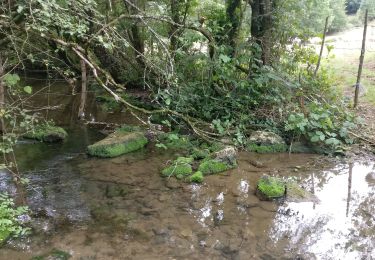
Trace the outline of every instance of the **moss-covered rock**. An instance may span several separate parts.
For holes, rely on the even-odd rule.
[[[202,172],[198,171],[189,177],[190,181],[190,182],[201,183],[203,182],[204,177]]]
[[[288,150],[288,146],[285,144],[264,145],[259,145],[254,143],[251,143],[247,145],[247,149],[249,152],[264,153],[276,153],[285,152]]]
[[[55,126],[48,124],[43,124],[38,126],[32,131],[27,133],[22,137],[29,139],[33,139],[44,142],[56,142],[63,141],[68,135],[66,131],[63,128]]]
[[[281,179],[276,177],[271,177],[266,175],[266,176],[261,177],[257,184],[256,195],[262,200],[271,200],[279,198],[284,197],[286,193],[286,186],[285,182]]]
[[[148,143],[147,139],[144,134],[145,133],[139,132],[130,133],[126,131],[117,131],[111,134],[104,139],[92,145],[88,146],[88,154],[94,156],[106,158],[116,157],[124,154],[138,150],[144,147]]]
[[[288,147],[283,139],[278,135],[272,132],[262,131],[254,131],[251,135],[247,141],[247,150],[252,152],[263,153],[276,153],[283,152],[287,151]]]
[[[169,177],[174,176],[178,179],[182,179],[192,174],[193,170],[191,164],[194,160],[193,158],[187,157],[179,157],[169,166],[162,170],[161,175],[164,177]]]
[[[226,171],[232,169],[236,167],[236,165],[231,165],[225,162],[220,161],[215,159],[209,159],[202,161],[198,168],[198,171],[202,172],[203,175],[207,175],[214,174]]]

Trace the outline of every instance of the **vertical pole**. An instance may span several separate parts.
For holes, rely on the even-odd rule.
[[[78,118],[80,119],[84,119],[85,114],[84,113],[86,103],[87,93],[87,71],[86,64],[84,60],[81,60],[81,82],[81,98],[80,105],[78,113]]]
[[[357,78],[357,81],[355,87],[354,106],[354,108],[357,108],[358,104],[359,93],[359,89],[361,81],[361,77],[362,73],[364,60],[366,47],[367,28],[368,24],[368,10],[367,8],[365,15],[365,19],[363,37],[362,46],[360,60]]]
[[[326,36],[327,32],[329,17],[326,17],[324,30],[323,35],[323,36],[320,52],[316,68],[314,72],[314,76],[315,78],[320,67],[322,57],[324,49]]]
[[[0,109],[3,109],[5,104],[5,85],[2,78],[4,76],[5,72],[5,70],[2,58],[0,55]],[[1,116],[0,123],[0,129],[2,135],[5,131],[4,127],[4,121],[2,117]]]
[[[347,202],[346,215],[348,218],[350,205],[351,195],[352,180],[353,166],[353,162],[349,162],[349,170],[348,183],[348,187]]]

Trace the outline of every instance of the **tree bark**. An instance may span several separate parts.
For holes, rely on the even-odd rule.
[[[78,114],[78,118],[80,119],[84,119],[85,115],[84,111],[85,111],[86,102],[87,98],[87,71],[86,64],[84,60],[81,60],[81,83],[81,99]]]
[[[228,34],[228,42],[231,48],[230,56],[234,56],[236,52],[237,47],[237,43],[238,33],[241,27],[243,13],[242,10],[242,0],[228,0],[226,10],[227,18],[230,24],[230,26]]]
[[[250,0],[250,4],[252,12],[251,23],[251,34],[254,39],[256,44],[260,47],[261,53],[260,55],[261,59],[261,63],[257,61],[257,65],[260,67],[264,65],[270,65],[271,61],[271,51],[273,42],[271,32],[273,25],[273,21],[272,16],[275,9],[276,1],[274,0]]]

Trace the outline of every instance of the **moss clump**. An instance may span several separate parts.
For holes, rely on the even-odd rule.
[[[232,165],[229,164],[218,160],[212,159],[206,159],[208,160],[204,160],[199,166],[198,171],[202,172],[203,175],[207,175],[214,174],[218,173],[223,172],[236,167],[236,164]]]
[[[191,154],[192,157],[197,160],[204,159],[208,157],[209,157],[210,153],[211,152],[207,149],[193,148]]]
[[[286,191],[286,186],[284,181],[278,178],[274,177],[266,176],[264,176],[258,181],[257,186],[257,194],[261,199],[270,200],[277,198],[283,197],[285,195]]]
[[[22,137],[29,139],[33,139],[44,142],[56,142],[64,140],[68,135],[66,131],[63,128],[51,125],[52,124],[43,124],[38,126],[37,126],[33,131],[26,134]]]
[[[161,175],[164,177],[169,177],[174,176],[178,179],[181,179],[192,174],[193,170],[192,169],[191,163],[192,163],[194,159],[189,157],[178,157],[172,164],[172,165],[162,170]]]
[[[166,168],[162,171],[162,176],[164,177],[168,177],[175,176],[179,179],[184,176],[188,176],[188,175],[192,174],[192,169],[191,165],[187,164],[183,164],[179,165],[173,165]]]
[[[288,146],[284,144],[263,145],[260,145],[253,143],[251,143],[247,145],[247,150],[251,152],[262,153],[276,153],[285,152],[288,150]]]
[[[201,183],[203,182],[204,177],[202,172],[198,171],[197,172],[190,176],[190,182]]]
[[[88,146],[88,154],[94,156],[106,158],[110,158],[115,157],[131,152],[138,150],[144,147],[148,143],[147,139],[142,132],[137,132],[131,133],[118,131],[110,135],[106,138],[92,145]]]

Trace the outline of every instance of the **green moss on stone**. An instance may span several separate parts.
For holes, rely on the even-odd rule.
[[[201,183],[203,182],[204,177],[202,172],[198,171],[191,176],[190,177],[190,182]]]
[[[258,181],[257,186],[257,194],[264,199],[268,199],[269,200],[282,197],[285,195],[286,187],[285,182],[279,178],[267,176],[264,176]]]
[[[210,151],[208,149],[204,149],[196,148],[196,147],[192,149],[191,155],[194,159],[198,160],[207,158],[210,154]]]
[[[198,171],[202,172],[204,174],[202,175],[207,175],[214,174],[226,171],[235,167],[237,165],[230,165],[226,163],[213,159],[206,159],[208,160],[204,160],[199,166]]]
[[[94,156],[106,158],[116,157],[124,154],[138,150],[144,147],[148,143],[147,139],[142,132],[126,133],[128,132],[115,132],[104,139],[92,145],[88,146],[88,154]]]
[[[64,140],[68,135],[66,131],[63,128],[55,126],[48,124],[43,124],[38,126],[33,130],[34,131],[28,133],[23,136],[24,138],[33,139],[44,142],[55,142]]]
[[[188,164],[183,164],[179,165],[173,165],[166,168],[162,171],[162,176],[165,177],[175,176],[180,178],[184,176],[188,176],[188,175],[192,174],[192,166]]]
[[[284,144],[263,145],[258,145],[253,143],[251,143],[247,145],[247,150],[251,152],[262,153],[275,153],[286,152],[288,148],[288,146]]]

